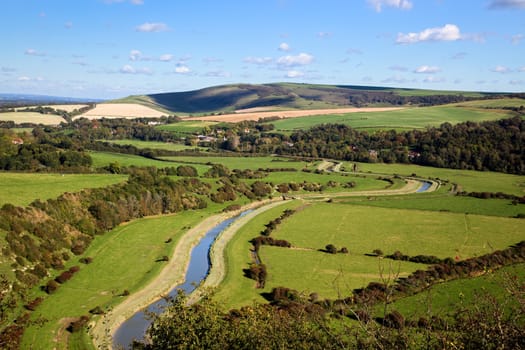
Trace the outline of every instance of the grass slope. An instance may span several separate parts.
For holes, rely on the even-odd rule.
[[[440,91],[358,86],[345,86],[310,84],[282,83],[272,84],[236,84],[211,87],[199,90],[173,93],[152,94],[139,99],[148,99],[154,103],[174,112],[188,113],[230,112],[235,110],[259,107],[284,108],[291,109],[315,109],[348,107],[350,96],[367,92],[380,92],[414,96],[443,95],[456,95],[461,94],[471,97],[483,97],[484,93],[449,91]]]
[[[26,206],[37,199],[44,200],[55,198],[65,192],[76,192],[86,188],[90,188],[103,187],[125,181],[128,177],[124,175],[96,174],[57,174],[25,173],[0,172],[0,206],[7,203],[10,203],[17,206]]]
[[[380,248],[387,254],[399,250],[408,255],[426,254],[442,257],[458,256],[462,259],[490,252],[525,239],[525,233],[521,220],[473,215],[365,207],[331,203],[312,203],[284,221],[272,234],[273,238],[289,240],[295,248],[261,247],[260,255],[269,272],[266,287],[262,290],[255,289],[254,281],[244,278],[242,268],[247,268],[252,259],[249,252],[250,246],[249,240],[258,235],[269,221],[279,216],[286,207],[279,207],[257,217],[240,230],[227,247],[227,259],[228,273],[217,293],[216,298],[228,307],[239,307],[253,301],[263,301],[260,292],[269,292],[273,287],[282,286],[293,288],[305,293],[316,292],[322,296],[334,298],[340,295],[348,295],[352,289],[362,287],[370,282],[380,280],[380,269],[384,270],[384,276],[405,275],[425,265],[384,260],[364,255]],[[351,253],[333,255],[321,252],[327,244],[333,244],[338,248],[347,247]],[[296,201],[286,205],[293,208],[302,205]]]
[[[511,111],[498,109],[492,109],[465,107],[461,107],[457,105],[447,105],[443,106],[409,108],[392,111],[354,113],[339,115],[322,115],[309,117],[293,118],[284,119],[272,122],[278,131],[285,131],[304,130],[320,124],[329,123],[344,124],[356,129],[367,130],[372,131],[380,129],[410,130],[415,129],[421,129],[431,126],[438,126],[446,122],[453,124],[469,121],[477,121],[496,120],[506,118],[515,114]]]
[[[53,340],[61,326],[61,319],[68,317],[78,317],[82,315],[87,315],[90,309],[99,306],[105,309],[119,302],[123,297],[119,295],[126,289],[131,292],[138,290],[156,275],[162,267],[164,263],[154,261],[164,255],[170,255],[182,233],[189,227],[194,225],[204,217],[205,211],[188,211],[179,214],[167,216],[141,219],[122,225],[102,236],[98,236],[83,255],[93,257],[93,262],[88,265],[79,264],[77,257],[69,265],[77,265],[82,268],[74,277],[59,288],[56,293],[46,298],[33,315],[34,319],[41,317],[47,320],[42,326],[34,325],[25,332],[21,348],[27,349],[31,348],[31,344],[38,344],[39,349],[53,349],[56,345]],[[164,243],[168,238],[173,238],[169,244]]]

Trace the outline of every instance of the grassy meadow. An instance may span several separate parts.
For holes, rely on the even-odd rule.
[[[126,139],[121,140],[112,140],[108,142],[120,145],[131,145],[136,147],[140,149],[147,149],[145,148],[154,149],[158,149],[172,151],[181,151],[198,149],[199,150],[207,150],[203,147],[192,146],[188,146],[181,144],[168,142],[146,141]]]
[[[127,175],[93,174],[56,174],[42,173],[44,174],[27,173],[0,172],[0,206],[9,203],[18,206],[27,206],[36,199],[45,200],[57,197],[65,192],[76,192],[88,188],[104,187],[127,180]]]
[[[424,269],[425,265],[381,259],[365,255],[380,248],[386,255],[398,250],[407,255],[435,255],[441,258],[450,257],[463,259],[491,252],[496,249],[501,249],[525,239],[525,231],[522,220],[482,215],[389,208],[379,208],[362,205],[351,205],[335,203],[310,203],[286,220],[272,233],[272,237],[289,241],[293,245],[292,249],[263,246],[260,250],[260,256],[268,271],[266,286],[263,290],[255,289],[255,282],[243,276],[242,269],[247,267],[251,261],[249,240],[258,235],[269,221],[279,216],[285,207],[279,207],[256,218],[246,225],[230,243],[227,249],[228,274],[215,296],[229,307],[237,307],[255,300],[262,301],[261,292],[269,292],[273,287],[284,286],[295,289],[307,295],[315,291],[322,297],[335,298],[342,295],[349,295],[352,289],[366,286],[370,281],[381,281],[380,270],[384,271],[383,277],[404,276],[418,269]],[[333,255],[321,251],[328,244],[334,244],[337,248],[346,247],[350,253]],[[299,207],[300,203],[294,202],[289,207]]]
[[[525,195],[525,176],[516,175],[493,172],[476,171],[426,167],[417,165],[397,164],[371,163],[357,163],[359,172],[365,172],[394,175],[395,174],[406,176],[414,174],[418,177],[436,179],[447,180],[451,183],[455,183],[461,186],[461,190],[468,192],[485,192],[501,192],[521,196]],[[342,168],[351,169],[352,163],[344,162]]]
[[[124,298],[121,294],[126,290],[132,293],[138,290],[162,270],[163,263],[154,261],[165,255],[170,256],[182,233],[208,215],[210,211],[188,211],[178,214],[165,216],[140,219],[121,225],[113,230],[95,239],[83,256],[92,257],[93,263],[86,265],[78,263],[78,257],[74,258],[67,267],[75,265],[80,266],[80,271],[75,274],[73,278],[62,285],[54,294],[47,296],[45,300],[33,314],[33,320],[43,316],[47,321],[42,325],[35,325],[29,328],[24,335],[22,348],[27,349],[31,348],[31,344],[38,344],[41,349],[53,349],[56,345],[53,341],[54,335],[60,328],[62,319],[68,317],[77,317],[88,314],[90,310],[98,306],[106,310]],[[36,296],[45,294],[37,289],[34,292]],[[173,240],[168,244],[164,242],[169,238]],[[63,344],[61,348],[66,348]]]
[[[429,126],[438,126],[446,122],[453,124],[469,121],[477,121],[496,120],[512,116],[513,112],[506,110],[478,108],[470,107],[466,108],[455,105],[445,105],[446,106],[404,108],[400,110],[379,112],[361,112],[338,115],[323,115],[307,117],[283,119],[271,122],[277,131],[284,131],[303,130],[320,124],[329,123],[345,124],[355,129],[374,131],[377,130],[388,130],[392,129],[399,130],[423,129]]]

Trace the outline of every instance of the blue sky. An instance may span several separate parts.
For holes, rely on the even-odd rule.
[[[137,94],[192,90],[221,84],[286,82],[386,86],[449,90],[499,91],[525,92],[525,0],[192,0],[2,0],[2,52],[0,56],[0,92],[99,98],[114,98]]]

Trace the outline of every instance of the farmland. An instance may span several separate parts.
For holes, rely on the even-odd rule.
[[[122,182],[126,180],[127,176],[121,175],[93,174],[43,174],[21,173],[14,173],[2,172],[0,175],[0,206],[8,203],[19,206],[25,206],[37,199],[44,201],[48,199],[53,199],[65,192],[76,192],[84,189],[98,187],[103,187]]]
[[[57,125],[64,121],[64,119],[57,115],[46,114],[42,114],[35,112],[6,112],[4,113],[0,113],[0,121],[13,121],[18,124],[25,123],[30,123],[48,125]]]
[[[399,110],[394,110],[378,111],[370,114],[368,111],[360,112],[357,109],[355,113],[338,115],[332,114],[325,114],[308,117],[289,119],[284,119],[272,122],[277,130],[284,131],[303,130],[319,124],[328,123],[344,124],[356,129],[373,131],[378,130],[388,130],[392,129],[403,130],[422,129],[431,126],[438,126],[443,123],[447,122],[453,124],[468,121],[474,121],[495,120],[505,118],[513,114],[512,112],[498,109],[464,108],[463,105],[452,105],[448,106],[442,106],[419,108],[406,108]]]
[[[264,123],[220,124],[214,120],[228,115],[230,102],[248,108],[235,116],[284,114],[284,105],[264,106],[275,86],[260,88],[240,102],[212,99],[213,90],[201,91],[200,105],[190,106],[191,95],[182,96],[180,100],[199,114],[212,114],[211,119],[182,121],[167,125],[158,125],[167,119],[114,120],[120,114],[126,118],[147,116],[148,110],[132,110],[137,102],[161,115],[168,115],[157,98],[136,96],[103,106],[109,119],[103,121],[75,120],[57,127],[35,128],[31,135],[18,133],[23,129],[6,129],[3,140],[7,150],[1,164],[7,169],[16,165],[26,172],[0,172],[0,239],[3,249],[0,271],[23,290],[10,323],[25,304],[30,320],[21,339],[23,349],[38,341],[45,348],[93,348],[106,343],[108,326],[113,332],[120,322],[153,298],[181,281],[186,263],[179,249],[188,254],[195,234],[202,235],[221,220],[250,207],[262,206],[224,236],[211,255],[226,258],[212,264],[212,276],[217,276],[211,297],[223,310],[272,301],[276,287],[298,291],[298,302],[317,300],[315,307],[326,307],[329,315],[331,302],[321,303],[323,299],[347,298],[371,283],[402,281],[434,264],[408,259],[422,255],[454,266],[517,244],[525,239],[523,227],[525,184],[517,141],[522,120],[515,117],[506,122],[458,125],[466,121],[497,120],[518,114],[524,100],[508,98],[461,102],[430,107],[390,106],[385,110],[352,108],[326,110],[327,115],[298,117],[313,112],[308,106],[309,86],[289,85],[298,94],[290,115],[296,118],[274,120],[275,130]],[[353,134],[365,141],[383,137],[385,133],[373,133],[378,129],[418,130],[411,138],[440,137],[425,130],[444,121],[464,129],[458,150],[471,140],[464,135],[492,130],[505,140],[499,144],[483,143],[488,155],[512,141],[511,157],[484,164],[482,171],[427,167],[410,164],[390,164],[372,156],[373,147],[383,153],[383,146],[354,145]],[[476,290],[493,286],[509,270],[523,280],[523,263],[440,280],[431,292],[440,313],[453,313],[456,294],[463,293],[465,303],[473,298]],[[340,123],[370,132],[357,135],[346,129],[325,129],[296,140],[285,135],[323,123]],[[416,294],[387,306],[417,318],[426,295]],[[335,100],[314,102],[334,107],[345,99],[346,90],[315,86],[316,91]],[[194,148],[198,135],[215,135],[220,141]],[[464,169],[473,166],[476,154],[459,162],[442,163]],[[72,323],[88,315],[89,327],[74,333]],[[65,283],[55,280],[78,265],[81,269]],[[396,151],[413,152],[417,140],[398,145]],[[415,193],[425,179],[433,182],[428,193]],[[206,112],[206,102],[223,104],[225,109]],[[429,92],[397,91],[408,98],[422,96]],[[385,99],[401,97],[378,90],[376,95]],[[243,91],[244,87],[231,86],[214,92]],[[359,150],[368,163],[352,161]],[[506,290],[493,288],[497,298],[504,299]],[[483,199],[466,196],[471,192],[484,192]],[[255,272],[264,264],[263,284]],[[11,142],[17,137],[25,138],[23,146]],[[407,257],[395,262],[388,254]],[[319,156],[334,148],[333,157]],[[493,171],[495,166],[510,172],[514,174]],[[110,312],[104,317],[93,314]]]
[[[268,269],[269,276],[264,290],[250,288],[250,281],[243,277],[241,269],[250,263],[249,240],[264,229],[264,224],[280,214],[284,208],[275,209],[254,220],[243,228],[228,247],[228,265],[230,272],[217,293],[217,298],[230,307],[236,307],[254,300],[261,300],[260,294],[278,286],[285,286],[296,289],[305,295],[315,292],[324,297],[336,298],[340,295],[348,295],[351,290],[366,286],[369,282],[381,280],[379,273],[383,268],[386,274],[403,276],[422,267],[418,264],[380,260],[376,257],[366,256],[376,249],[380,249],[389,254],[397,250],[409,255],[435,255],[441,257],[458,256],[462,259],[487,253],[495,249],[504,248],[525,238],[525,233],[521,228],[521,220],[474,215],[397,209],[375,208],[364,205],[347,206],[340,204],[315,203],[306,206],[286,220],[272,235],[277,239],[284,239],[290,242],[294,248],[262,247],[259,254]],[[321,251],[328,244],[334,244],[337,248],[347,247],[350,253],[334,255]],[[291,207],[299,207],[297,203]]]

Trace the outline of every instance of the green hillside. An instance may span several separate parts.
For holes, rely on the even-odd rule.
[[[427,105],[460,102],[471,99],[478,99],[498,95],[478,92],[446,91],[359,86],[301,84],[293,83],[274,83],[272,84],[237,84],[217,86],[191,91],[153,94],[142,96],[134,96],[116,101],[119,102],[135,102],[155,108],[160,108],[177,113],[186,113],[197,114],[231,112],[235,110],[259,107],[270,107],[276,109],[308,109],[337,108],[357,106]]]

